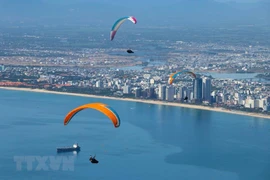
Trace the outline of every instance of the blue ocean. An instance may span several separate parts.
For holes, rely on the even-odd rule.
[[[115,179],[122,180],[227,180],[270,180],[270,120],[266,119],[201,110],[142,103],[61,95],[7,90],[0,90],[0,110],[1,114],[0,127],[1,146],[0,151],[0,180],[58,180],[62,179],[69,180],[111,180]],[[115,128],[109,119],[100,112],[90,109],[83,110],[76,115],[66,127],[63,123],[64,116],[72,109],[80,105],[93,102],[100,102],[108,104],[117,111],[121,119],[121,124],[120,128]],[[71,146],[77,142],[81,147],[81,151],[77,153],[56,154],[56,148],[60,146]],[[95,155],[100,164],[90,164],[89,155]]]

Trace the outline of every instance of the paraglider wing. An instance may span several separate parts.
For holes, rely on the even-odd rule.
[[[94,103],[90,104],[86,104],[78,107],[70,111],[66,116],[64,120],[64,125],[67,125],[74,116],[79,112],[87,108],[89,108],[94,109],[99,111],[108,117],[112,122],[116,128],[120,126],[120,118],[116,111],[112,109],[112,108],[105,104],[99,103]]]
[[[109,106],[106,106],[106,108],[112,113],[108,113],[114,117],[109,118],[112,119],[116,119],[112,122],[114,122],[114,126],[117,127],[119,127],[121,123],[120,118],[118,114],[114,109]]]
[[[172,84],[177,75],[183,73],[181,71],[179,72],[177,72],[170,75],[169,80],[169,84]]]
[[[173,84],[172,83],[174,79],[170,76],[168,82],[169,84]]]
[[[192,75],[194,79],[195,77],[196,79],[196,74],[194,74],[194,73],[189,71],[188,73],[187,71],[187,73]]]
[[[110,34],[110,40],[112,41],[114,38],[117,31],[123,23],[127,20],[131,21],[132,23],[136,24],[137,22],[136,18],[132,16],[126,16],[128,17],[123,17],[117,20],[112,27]]]
[[[188,71],[184,70],[186,71],[181,71],[171,74],[168,81],[170,85],[171,84],[172,84],[174,80],[179,74],[186,73],[190,74],[194,77],[192,78],[196,78],[196,74],[192,73],[194,72]]]

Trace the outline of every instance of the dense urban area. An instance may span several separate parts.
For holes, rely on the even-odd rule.
[[[144,71],[134,70],[118,70],[107,68],[100,68],[91,70],[78,68],[28,67],[2,66],[0,77],[1,79],[0,86],[20,87],[24,87],[44,89],[56,91],[89,94],[105,96],[109,96],[144,99],[158,100],[171,102],[197,104],[208,106],[221,107],[237,110],[243,110],[253,112],[270,113],[270,84],[266,84],[259,82],[247,80],[215,79],[210,76],[197,74],[196,79],[188,74],[180,74],[174,81],[172,85],[168,84],[169,75],[173,72],[170,66],[163,66]]]
[[[37,88],[55,91],[79,93],[126,98],[148,99],[179,103],[199,104],[204,106],[221,107],[231,110],[237,110],[270,114],[270,46],[263,44],[258,41],[240,42],[216,41],[190,40],[177,37],[166,40],[146,38],[135,32],[129,37],[123,31],[123,37],[113,43],[107,43],[108,39],[102,32],[95,36],[79,37],[75,38],[67,35],[50,32],[35,31],[20,33],[13,29],[12,33],[3,31],[0,35],[1,42],[0,47],[0,86]],[[245,73],[257,73],[256,77],[261,80],[241,79],[213,78],[208,72]],[[188,69],[196,74],[196,78],[186,74],[180,74],[171,85],[167,82],[171,73]],[[135,54],[126,54],[126,46],[131,47]],[[130,37],[130,42],[125,39]]]

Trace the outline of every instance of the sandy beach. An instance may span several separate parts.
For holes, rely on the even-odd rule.
[[[12,90],[23,91],[33,92],[42,93],[47,93],[63,95],[77,96],[94,98],[107,99],[117,100],[126,101],[140,102],[143,103],[161,105],[173,106],[182,107],[196,109],[213,111],[218,112],[228,113],[241,115],[246,116],[250,116],[254,117],[265,118],[270,119],[270,116],[256,113],[250,113],[238,111],[230,110],[232,111],[222,108],[217,108],[201,106],[198,105],[184,104],[172,102],[166,102],[150,100],[146,100],[127,98],[121,98],[104,96],[90,95],[86,94],[70,93],[60,92],[44,90],[45,89],[35,89],[25,88],[7,87],[0,87],[0,89]]]

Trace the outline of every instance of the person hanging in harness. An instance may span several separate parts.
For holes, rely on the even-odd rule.
[[[129,50],[128,48],[127,53],[135,53],[130,49]]]
[[[92,163],[96,164],[100,161],[96,160],[95,156],[96,158],[96,154],[93,158],[90,154],[90,159],[88,160]]]

